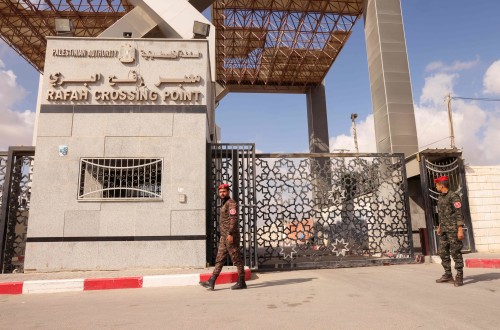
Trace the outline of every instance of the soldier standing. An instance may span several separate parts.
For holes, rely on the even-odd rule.
[[[453,283],[457,287],[463,285],[463,269],[464,265],[461,250],[463,246],[462,241],[464,237],[462,227],[464,224],[462,215],[461,202],[460,196],[456,193],[449,190],[449,180],[447,176],[441,176],[434,180],[436,190],[441,194],[438,198],[438,207],[439,225],[436,232],[439,236],[439,252],[445,273],[441,278],[436,280],[437,283]],[[451,269],[451,262],[450,253],[453,258],[457,274],[454,281]]]
[[[219,218],[220,235],[221,235],[218,246],[218,251],[216,259],[215,266],[213,273],[209,280],[204,282],[200,282],[199,284],[213,291],[216,280],[220,273],[223,267],[223,263],[229,254],[233,263],[237,268],[238,274],[238,282],[230,289],[246,289],[245,277],[243,259],[240,250],[239,243],[240,233],[239,235],[238,208],[237,203],[229,197],[229,184],[221,184],[218,188],[218,194],[222,201],[222,205],[220,209],[220,220]]]

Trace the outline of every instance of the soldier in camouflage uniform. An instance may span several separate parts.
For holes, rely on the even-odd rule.
[[[221,236],[219,242],[215,266],[213,273],[209,280],[204,282],[200,282],[201,285],[213,291],[216,280],[222,270],[223,264],[229,254],[233,263],[237,267],[238,275],[238,282],[230,289],[246,289],[245,277],[243,259],[240,250],[239,244],[240,234],[239,235],[238,208],[237,203],[229,197],[229,186],[226,184],[221,184],[218,188],[218,192],[219,196],[222,200],[222,205],[220,211],[219,227]]]
[[[461,207],[461,200],[458,194],[449,190],[449,182],[448,177],[442,176],[434,180],[437,191],[441,194],[438,198],[438,207],[439,225],[437,231],[439,238],[439,251],[445,273],[441,278],[436,280],[437,283],[453,283],[457,287],[463,285],[463,269],[464,265],[461,250],[463,246],[462,241],[464,237],[462,227],[464,225]],[[457,274],[454,281],[451,269],[451,262],[450,253],[453,258]]]

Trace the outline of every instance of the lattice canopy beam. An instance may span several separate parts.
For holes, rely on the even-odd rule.
[[[57,36],[55,29],[55,18],[70,18],[73,24],[73,37],[95,37],[132,9],[126,0],[24,0],[1,0],[0,5],[0,37],[38,70],[43,72],[46,47],[46,36]]]
[[[250,89],[269,90],[299,90],[321,83],[350,35],[354,24],[363,13],[363,0],[217,0],[213,6],[213,20],[217,30],[216,46],[218,82],[232,91],[246,91]]]
[[[363,10],[363,0],[218,0],[213,3],[212,16],[216,31],[216,65],[218,82],[231,90],[245,89],[256,90],[300,90],[321,83],[336,58],[350,36],[353,27]],[[125,0],[3,0],[0,3],[0,36],[5,41],[38,70],[43,72],[46,43],[45,36],[55,36],[55,18],[71,18],[74,30],[73,35],[77,37],[96,37],[134,7]]]

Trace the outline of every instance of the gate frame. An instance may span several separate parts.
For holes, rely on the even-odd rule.
[[[421,185],[424,203],[427,234],[429,239],[429,255],[438,255],[438,247],[435,243],[434,218],[434,213],[428,190],[432,187],[432,183],[429,182],[428,173],[425,163],[426,160],[434,160],[434,158],[449,158],[456,157],[458,162],[458,169],[459,181],[462,186],[462,213],[466,227],[467,225],[470,245],[470,252],[472,253],[476,252],[473,228],[471,218],[468,192],[465,172],[465,168],[462,156],[462,152],[458,150],[442,149],[437,151],[431,152],[422,151],[417,155],[419,160]]]
[[[254,143],[207,143],[207,167],[206,180],[207,184],[206,191],[207,195],[206,214],[206,254],[207,266],[212,265],[216,257],[214,247],[218,243],[218,239],[214,241],[213,239],[218,236],[214,231],[213,220],[218,223],[217,212],[213,215],[212,210],[217,210],[217,203],[218,198],[214,178],[212,175],[213,167],[213,161],[219,156],[220,159],[230,159],[237,162],[240,158],[239,151],[246,152],[246,158],[251,159],[252,164],[252,177],[250,178],[253,188],[251,192],[250,204],[239,204],[239,197],[240,188],[238,184],[239,180],[239,166],[233,166],[231,174],[232,178],[231,185],[231,198],[236,201],[241,210],[243,207],[250,208],[249,217],[253,218],[253,222],[252,229],[254,233],[249,249],[244,246],[245,241],[246,229],[245,223],[240,233],[243,237],[239,245],[243,250],[242,254],[245,265],[257,270],[258,266],[256,223],[256,195],[255,162],[256,156]],[[251,264],[246,264],[246,260],[250,260]],[[250,255],[246,256],[249,250]]]
[[[0,273],[4,273],[4,258],[6,239],[8,219],[10,204],[11,184],[14,167],[13,166],[13,161],[15,157],[20,156],[35,156],[35,146],[15,146],[13,147],[9,147],[7,152],[1,152],[0,155],[7,156],[7,161],[6,174],[2,194],[2,203],[0,213]]]
[[[256,164],[255,160],[262,158],[274,158],[278,159],[285,158],[330,158],[334,157],[345,158],[370,157],[383,157],[399,159],[401,166],[402,184],[404,191],[404,196],[405,214],[403,215],[406,220],[408,245],[409,245],[409,260],[413,260],[414,254],[411,215],[409,197],[409,190],[406,169],[405,157],[403,153],[306,153],[255,153],[255,144],[247,143],[208,143],[207,148],[207,196],[212,196],[212,198],[207,198],[207,264],[211,263],[214,257],[213,245],[213,241],[214,216],[212,213],[213,205],[213,195],[216,194],[212,175],[213,153],[217,146],[253,146],[253,171],[254,191],[257,187],[256,178]],[[254,258],[255,259],[253,267],[255,269],[259,268],[259,257],[257,247],[257,220],[256,205],[254,205],[252,215],[256,218],[253,220],[254,234],[252,238],[255,249]],[[233,186],[237,179],[238,169],[234,165],[231,172]],[[363,265],[373,265],[378,263],[370,259],[366,261]],[[237,191],[239,187],[234,187],[232,198],[238,197]],[[226,154],[226,157],[219,157],[224,158],[233,159],[233,155]],[[229,149],[220,149],[227,153],[232,151]],[[399,263],[400,260],[395,259],[390,262]],[[253,197],[255,204],[257,196],[256,193]],[[280,264],[278,268],[287,268]],[[244,239],[241,243],[245,243]],[[387,262],[386,258],[383,262]]]

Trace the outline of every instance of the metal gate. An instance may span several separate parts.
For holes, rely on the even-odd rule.
[[[420,167],[422,190],[424,199],[428,234],[429,239],[430,249],[434,254],[438,254],[438,237],[436,229],[439,224],[438,219],[437,202],[439,194],[435,189],[434,184],[434,179],[441,176],[449,176],[450,190],[457,192],[460,196],[462,200],[462,210],[465,224],[464,229],[463,252],[470,252],[475,250],[475,248],[466,183],[465,170],[462,157],[461,152],[454,150],[440,150],[433,152],[420,152]]]
[[[409,211],[408,193],[403,154],[256,154],[253,159],[254,145],[217,144],[211,146],[212,165],[208,192],[213,196],[209,225],[209,264],[214,262],[217,238],[217,215],[215,186],[221,182],[230,182],[241,209],[242,247],[247,265],[264,269],[361,266],[382,263],[406,262],[413,257]]]
[[[31,192],[31,188],[34,154],[35,150],[34,147],[11,147],[8,152],[0,152],[0,264],[2,273],[24,272],[24,259],[28,222]]]

